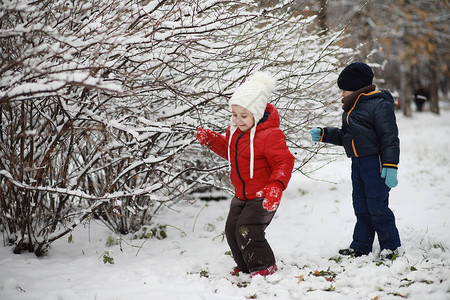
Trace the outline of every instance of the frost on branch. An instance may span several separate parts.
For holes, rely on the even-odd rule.
[[[278,79],[278,89],[272,100],[279,108],[290,146],[299,158],[297,169],[301,169],[315,151],[304,142],[309,123],[319,117],[331,104],[323,100],[334,79],[327,75],[334,71],[343,52],[332,44],[340,37],[338,33],[318,37],[310,24],[312,20],[290,9],[288,0],[269,8],[258,7],[254,1],[74,1],[51,0],[43,2],[5,1],[1,9],[0,38],[1,56],[0,79],[0,181],[1,229],[17,254],[27,249],[41,256],[52,242],[68,233],[87,218],[98,218],[112,230],[124,234],[134,231],[151,222],[153,217],[161,208],[193,197],[192,191],[199,185],[230,189],[226,180],[227,163],[211,155],[197,144],[194,133],[198,125],[225,133],[229,117],[227,102],[234,89],[255,69],[270,70]]]

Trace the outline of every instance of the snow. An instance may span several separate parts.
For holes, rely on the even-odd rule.
[[[450,299],[450,172],[450,111],[444,110],[439,117],[428,112],[414,114],[411,119],[398,114],[401,144],[401,161],[399,167],[399,186],[391,191],[390,205],[395,214],[402,241],[399,257],[393,261],[381,261],[378,256],[380,247],[375,243],[373,253],[366,257],[355,258],[339,257],[337,250],[349,245],[355,220],[351,205],[350,160],[342,156],[315,172],[312,179],[299,174],[294,174],[274,220],[267,230],[267,236],[276,255],[279,271],[272,276],[250,278],[244,275],[237,278],[228,275],[234,264],[222,234],[230,200],[211,202],[180,202],[177,206],[158,215],[154,222],[167,226],[168,237],[164,239],[131,239],[131,235],[119,239],[95,219],[75,229],[71,237],[59,240],[53,244],[47,256],[39,258],[29,253],[13,255],[10,247],[0,247],[0,300],[25,299],[67,300],[90,299],[104,300],[117,299],[181,299],[186,300],[209,299],[383,299]],[[103,259],[105,255],[114,259],[114,264],[104,263]],[[109,236],[113,237],[114,245],[106,246]],[[314,276],[316,271],[326,276]]]

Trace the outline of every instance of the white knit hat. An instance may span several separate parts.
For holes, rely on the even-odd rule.
[[[263,72],[256,72],[249,77],[248,80],[241,85],[236,89],[229,102],[230,108],[231,109],[233,105],[239,105],[251,112],[254,118],[255,123],[250,132],[250,178],[253,178],[254,160],[254,142],[253,144],[257,123],[261,120],[264,115],[265,109],[267,105],[269,97],[275,88],[276,81],[270,74]],[[228,145],[228,159],[230,162],[230,152],[231,138],[238,127],[231,122],[230,131],[230,137]]]

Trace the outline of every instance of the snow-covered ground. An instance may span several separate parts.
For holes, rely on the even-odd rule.
[[[250,278],[245,275],[235,279],[228,275],[234,264],[222,234],[230,201],[181,203],[176,210],[163,212],[156,221],[167,226],[167,239],[133,239],[113,240],[116,245],[108,246],[108,237],[113,235],[104,227],[93,220],[84,227],[77,228],[71,241],[65,239],[55,242],[47,256],[38,258],[31,254],[13,255],[9,247],[0,247],[0,299],[91,300],[138,299],[171,300],[224,299],[375,299],[379,300],[398,299],[450,299],[450,110],[443,110],[440,116],[425,112],[406,118],[398,114],[401,144],[401,161],[399,167],[399,186],[391,191],[391,207],[395,214],[402,241],[401,255],[393,261],[380,261],[378,257],[379,248],[376,241],[374,253],[366,257],[355,258],[339,257],[337,250],[349,245],[355,220],[351,204],[350,160],[342,157],[313,174],[315,181],[299,174],[294,175],[275,218],[267,230],[267,237],[275,252],[280,270],[272,276]],[[115,263],[104,263],[104,257],[113,259]]]

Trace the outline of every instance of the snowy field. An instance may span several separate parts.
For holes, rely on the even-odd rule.
[[[349,245],[355,220],[351,204],[350,159],[342,157],[313,174],[317,181],[295,173],[275,218],[267,230],[267,236],[276,254],[279,271],[271,276],[250,278],[244,275],[237,278],[228,275],[234,264],[222,234],[230,201],[183,203],[172,211],[166,211],[158,217],[157,222],[168,225],[166,239],[132,239],[128,237],[119,240],[104,227],[93,220],[84,227],[77,228],[71,240],[64,238],[54,244],[46,257],[37,258],[33,254],[13,255],[10,247],[0,247],[0,299],[91,300],[124,300],[145,299],[149,300],[246,299],[353,299],[382,300],[394,299],[437,300],[450,299],[450,110],[443,110],[439,117],[428,112],[414,114],[411,119],[398,114],[401,144],[401,160],[399,166],[399,186],[391,191],[391,207],[395,214],[402,241],[400,256],[393,261],[379,261],[379,247],[376,241],[373,253],[365,257],[356,258],[340,257],[336,251]]]

